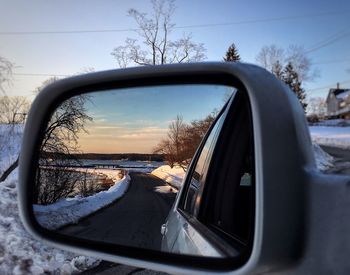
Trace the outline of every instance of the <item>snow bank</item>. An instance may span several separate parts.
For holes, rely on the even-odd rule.
[[[22,124],[12,125],[0,124],[0,175],[8,168],[9,168],[12,163],[15,162],[19,154],[22,135],[24,127]]]
[[[168,165],[163,165],[153,171],[152,174],[162,179],[174,187],[180,189],[181,185],[186,173],[184,171],[181,167],[176,167],[172,168]],[[317,143],[313,143],[313,149],[317,167],[320,171],[324,171],[334,166],[334,158],[324,151],[322,149]],[[160,192],[171,192],[166,188],[159,188],[155,191]]]
[[[96,266],[101,262],[90,257],[80,256],[47,246],[41,242],[34,239],[26,232],[21,223],[18,212],[17,195],[17,170],[9,176],[9,178],[0,184],[0,274],[67,274],[78,273]]]
[[[314,142],[318,144],[323,145],[341,148],[346,149],[350,149],[350,127],[345,127],[323,126],[310,126],[309,128],[312,140]]]
[[[177,189],[178,189],[182,186],[182,182],[185,176],[185,172],[182,167],[175,166],[172,168],[168,165],[163,165],[156,169],[150,173],[162,179]]]
[[[311,123],[311,126],[328,126],[345,127],[349,127],[350,125],[350,120],[348,119],[330,119],[332,120],[327,120]]]
[[[100,192],[91,196],[85,197],[75,196],[77,197],[63,199],[55,203],[48,205],[34,205],[34,213],[39,223],[44,227],[50,229],[57,229],[68,224],[77,223],[81,218],[85,217],[110,204],[124,195],[128,187],[130,179],[129,175],[124,176],[121,180],[119,177],[119,170],[105,169],[84,169],[84,171],[92,173],[103,174],[110,178],[114,181],[114,185],[109,188],[108,190]]]
[[[324,151],[322,149],[317,143],[313,143],[313,149],[316,161],[317,168],[322,171],[328,170],[328,169],[333,167],[334,158]]]
[[[79,273],[83,271],[94,267],[98,265],[101,261],[90,257],[82,256],[47,246],[41,242],[34,239],[26,231],[21,223],[18,211],[17,196],[18,173],[16,169],[5,181],[0,184],[0,274],[13,274],[17,275],[28,274],[66,274]],[[23,125],[17,125],[12,129],[7,125],[0,125],[0,172],[4,171],[12,162],[16,160],[20,150],[20,146],[23,129]]]

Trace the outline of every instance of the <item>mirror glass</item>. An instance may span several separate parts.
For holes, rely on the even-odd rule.
[[[164,250],[164,236],[171,226],[173,236],[167,236],[167,242],[176,238],[177,227],[183,226],[174,222],[170,225],[167,219],[178,193],[191,160],[201,140],[222,108],[236,89],[225,85],[203,84],[187,84],[185,85],[168,85],[115,89],[90,92],[73,97],[61,103],[54,112],[46,128],[45,135],[40,147],[40,156],[37,168],[33,194],[33,210],[38,223],[49,230],[74,237],[108,243],[157,250]],[[187,254],[196,254],[189,250]]]

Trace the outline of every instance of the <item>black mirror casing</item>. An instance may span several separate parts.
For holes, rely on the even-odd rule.
[[[53,245],[76,252],[111,261],[174,273],[195,273],[201,271],[211,272],[220,271],[243,273],[275,270],[294,265],[304,253],[304,245],[307,210],[307,184],[310,180],[310,176],[316,170],[311,141],[303,111],[297,99],[288,88],[267,71],[254,65],[229,63],[212,63],[182,64],[134,68],[101,72],[78,76],[62,80],[47,87],[36,98],[29,113],[24,133],[20,162],[20,170],[19,201],[21,218],[27,230],[37,238]],[[81,93],[100,89],[169,84],[206,83],[235,85],[244,89],[247,93],[250,103],[252,114],[255,155],[255,175],[256,179],[255,202],[254,240],[251,254],[247,262],[239,263],[225,259],[202,259],[190,256],[170,255],[164,253],[128,247],[117,247],[97,242],[76,240],[58,235],[39,226],[34,217],[31,198],[35,167],[38,156],[38,150],[44,129],[50,116],[59,103],[68,98]]]

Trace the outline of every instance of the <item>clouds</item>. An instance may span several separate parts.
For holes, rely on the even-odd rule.
[[[142,126],[141,121],[130,121],[132,122],[123,123],[116,125],[109,123],[98,123],[94,122],[89,124],[87,127],[87,132],[83,132],[79,133],[79,141],[80,151],[92,153],[110,153],[121,152],[128,153],[137,152],[150,153],[158,142],[162,138],[167,134],[168,127],[165,122],[159,124],[157,123],[148,121],[144,121]],[[148,126],[149,124],[153,124],[153,126]],[[165,127],[160,126],[162,125],[166,125]]]

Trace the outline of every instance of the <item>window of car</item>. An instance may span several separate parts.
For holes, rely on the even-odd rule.
[[[253,146],[252,123],[248,98],[244,93],[239,93],[236,97],[230,109],[230,112],[220,135],[220,142],[215,150],[219,153],[211,159],[214,164],[213,171],[206,187],[204,204],[202,205],[200,219],[212,229],[229,241],[236,244],[247,246],[251,242],[253,230],[254,214],[254,151]],[[219,152],[227,152],[223,154]]]
[[[204,226],[221,239],[226,244],[231,245],[241,251],[246,251],[252,241],[254,225],[254,196],[255,192],[254,183],[254,155],[251,112],[247,95],[243,92],[237,92],[226,112],[219,117],[209,133],[193,164],[193,170],[189,170],[190,175],[186,184],[182,209],[186,216],[200,224],[199,228]],[[214,241],[218,239],[215,236]]]
[[[197,159],[195,167],[191,174],[187,189],[186,197],[184,201],[184,205],[183,208],[185,212],[191,215],[195,215],[199,208],[200,203],[200,199],[201,187],[204,185],[206,176],[208,171],[209,164],[212,156],[213,150],[217,141],[218,133],[222,126],[226,113],[222,113],[217,120],[213,127],[211,128],[210,133],[207,138]]]

